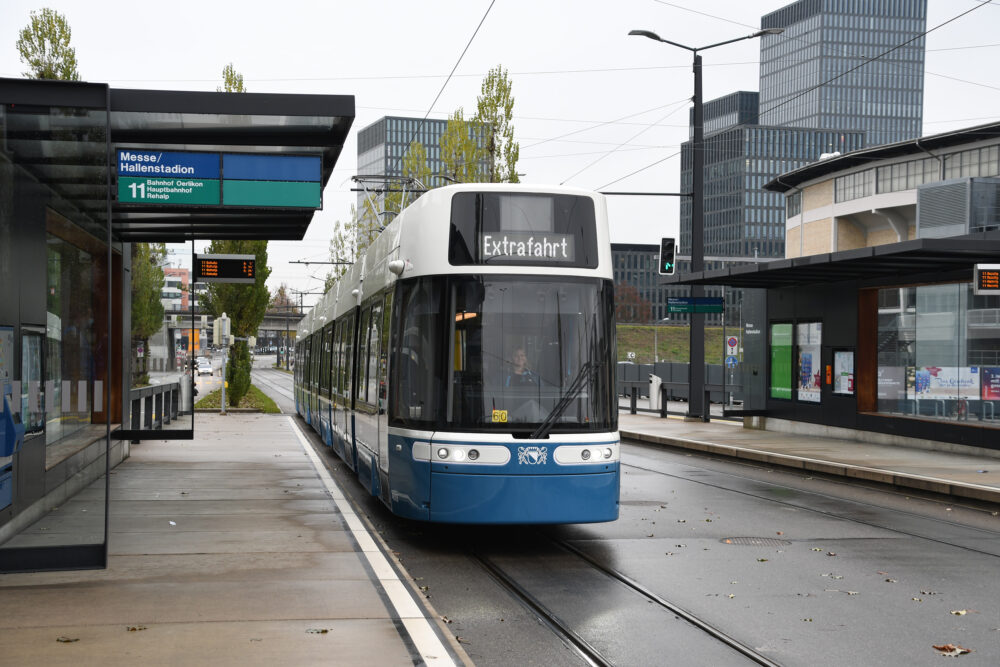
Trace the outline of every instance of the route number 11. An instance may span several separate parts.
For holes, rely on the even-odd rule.
[[[132,183],[127,186],[131,189],[132,198],[145,198],[145,183]]]

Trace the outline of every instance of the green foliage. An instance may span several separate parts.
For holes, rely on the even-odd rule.
[[[280,410],[274,401],[255,386],[251,385],[247,393],[238,405],[232,407],[256,409],[264,413],[280,413]],[[197,401],[194,407],[197,409],[213,409],[217,410],[221,408],[221,389],[211,392],[203,398]]]
[[[477,112],[472,121],[482,127],[485,132],[485,151],[487,156],[488,182],[518,183],[517,162],[519,158],[519,143],[514,140],[514,128],[512,123],[514,99],[512,95],[512,86],[507,70],[499,66],[489,71],[481,86],[481,94],[477,99]]]
[[[164,310],[160,297],[165,280],[163,269],[167,254],[164,243],[133,243],[131,250],[131,323],[132,374],[132,386],[148,383],[148,376],[146,366],[149,350],[148,339],[163,326]],[[146,352],[145,356],[139,357],[136,350],[141,343]]]
[[[252,363],[246,341],[236,341],[230,349],[229,359],[226,368],[226,379],[228,386],[226,393],[228,404],[232,407],[237,407],[251,386],[251,369]]]
[[[75,48],[70,46],[71,30],[68,23],[63,15],[49,8],[44,8],[39,11],[30,12],[30,24],[20,31],[16,46],[21,59],[30,69],[22,74],[29,78],[79,81]]]
[[[483,162],[486,156],[482,150],[476,133],[481,129],[478,124],[464,119],[464,112],[461,107],[450,116],[445,130],[440,140],[440,158],[442,162],[442,172],[451,179],[460,183],[483,182],[488,175],[483,173]]]
[[[247,92],[244,83],[243,75],[236,71],[232,63],[229,63],[223,70],[223,87],[217,87],[217,92],[243,93]]]
[[[649,322],[651,318],[652,307],[649,301],[641,297],[636,287],[626,283],[622,283],[615,286],[615,313],[616,321],[622,323],[642,323]]]
[[[231,319],[231,336],[244,337],[255,335],[270,303],[270,293],[265,283],[272,270],[268,267],[267,241],[237,240],[218,240],[211,243],[206,252],[210,254],[237,254],[254,255],[256,259],[256,279],[254,284],[209,283],[200,303],[215,319],[225,312]],[[246,384],[235,384],[231,381],[230,389],[234,396],[230,402],[240,400],[249,385],[250,360],[245,341],[239,341],[230,350],[230,358],[227,364],[227,377],[232,373],[246,373]],[[238,348],[243,350],[243,357],[236,358]],[[235,368],[239,364],[244,366],[239,369]]]

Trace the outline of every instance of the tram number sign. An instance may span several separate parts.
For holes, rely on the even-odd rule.
[[[991,295],[1000,294],[1000,264],[977,264],[974,269],[974,294],[979,295]]]
[[[253,284],[256,280],[255,255],[219,254],[197,254],[195,257],[194,282],[237,283]]]
[[[492,423],[506,423],[508,420],[508,410],[500,410],[494,409],[492,412]]]

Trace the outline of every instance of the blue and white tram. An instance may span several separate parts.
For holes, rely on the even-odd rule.
[[[612,270],[605,197],[573,188],[497,184],[466,184],[430,190],[398,215],[300,323],[295,353],[295,392],[297,411],[358,476],[362,485],[398,515],[426,521],[482,524],[599,522],[618,519],[620,478],[618,418],[614,383],[615,339]]]

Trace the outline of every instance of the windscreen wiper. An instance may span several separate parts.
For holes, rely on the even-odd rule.
[[[583,365],[563,396],[546,418],[530,436],[531,439],[537,439],[545,437],[558,419],[569,405],[580,393],[585,385],[586,381],[594,367],[594,362],[588,361]]]

